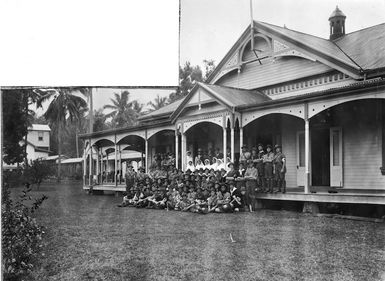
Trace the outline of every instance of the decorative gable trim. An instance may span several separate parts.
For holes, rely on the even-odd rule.
[[[346,63],[336,58],[329,55],[321,50],[317,50],[311,47],[306,45],[302,42],[293,39],[284,34],[258,22],[254,22],[255,37],[270,38],[272,42],[271,46],[272,52],[271,57],[295,56],[319,62],[339,71],[355,79],[359,79],[363,77],[362,70]],[[250,40],[250,27],[247,27],[240,37],[230,50],[221,61],[205,83],[211,84],[215,83],[226,74],[237,69],[241,69],[242,65],[241,59],[246,45],[247,45]]]
[[[184,108],[186,108],[190,101],[194,96],[197,92],[199,90],[203,90],[205,94],[206,94],[211,98],[210,102],[215,101],[224,106],[227,110],[232,110],[232,107],[225,101],[213,93],[211,89],[207,87],[202,83],[198,82],[193,88],[176,110],[175,110],[171,116],[171,122],[175,122],[176,120],[181,114]],[[194,105],[197,103],[191,103]]]

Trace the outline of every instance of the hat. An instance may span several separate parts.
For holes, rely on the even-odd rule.
[[[268,144],[267,146],[266,144],[266,148],[272,148],[272,145]]]
[[[187,151],[186,153],[189,154],[187,153],[191,153],[191,151]]]
[[[243,144],[241,148],[241,149],[246,148],[248,147],[244,144]]]
[[[282,148],[281,145],[277,144],[274,146],[274,149],[278,148]]]
[[[229,168],[232,164],[234,167],[234,163],[232,162],[229,162],[227,165]]]

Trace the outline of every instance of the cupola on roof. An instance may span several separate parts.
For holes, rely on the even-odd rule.
[[[329,18],[329,20],[332,18],[337,17],[341,17],[346,18],[346,16],[338,7],[337,5],[336,8],[332,13]]]
[[[329,18],[330,28],[330,40],[334,40],[341,37],[345,35],[345,21],[346,17],[342,11],[336,5],[336,8],[330,16]]]

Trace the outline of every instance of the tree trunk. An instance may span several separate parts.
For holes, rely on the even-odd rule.
[[[27,143],[28,137],[27,139],[28,133],[28,128],[29,126],[27,125],[27,131],[25,136],[24,149],[24,160],[25,168],[26,172],[28,169],[28,165],[27,150]],[[25,112],[26,120],[27,124],[28,124],[28,97],[26,93],[22,93],[22,98],[25,103]]]
[[[78,141],[79,143],[78,137],[78,133],[76,130],[76,146],[77,158],[79,158],[79,144]],[[77,131],[77,128],[76,129]]]
[[[94,89],[90,88],[89,97],[89,117],[90,121],[89,128],[89,133],[92,133],[93,131],[94,116],[93,115],[93,90]]]
[[[59,120],[58,129],[58,135],[57,133],[58,139],[58,161],[57,178],[57,182],[60,182],[61,170],[61,153],[62,147],[61,130],[61,125],[62,125],[60,121]]]

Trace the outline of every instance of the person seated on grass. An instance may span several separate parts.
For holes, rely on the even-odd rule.
[[[241,195],[240,199],[241,204],[240,211],[248,211],[253,212],[252,207],[253,200],[252,199],[247,193],[247,190],[245,186],[241,186],[240,191]]]
[[[124,194],[122,203],[118,204],[118,207],[125,207],[129,205],[131,200],[134,198],[135,194],[132,190],[132,187],[128,192],[124,192],[123,194],[123,196]]]
[[[139,208],[143,208],[147,206],[148,204],[148,199],[153,195],[150,189],[148,188],[144,188],[143,194],[143,198],[139,199],[137,203],[136,201],[135,207]]]
[[[196,197],[196,193],[194,187],[190,186],[189,189],[189,191],[187,195],[188,197],[189,202],[192,203],[195,201]]]
[[[241,192],[236,187],[233,181],[230,181],[229,183],[231,199],[230,204],[233,211],[238,212],[239,212],[242,207],[243,207],[243,203],[241,198],[242,196]]]
[[[187,194],[186,193],[182,193],[181,199],[180,199],[176,205],[176,207],[178,210],[187,211],[187,209],[186,209],[190,204],[188,200]]]
[[[154,183],[151,187],[150,192],[149,194],[145,194],[145,195],[147,198],[146,203],[147,203],[145,207],[150,208],[154,207],[155,203],[155,200],[156,192],[158,188],[158,186]],[[147,188],[144,189],[147,190]]]
[[[218,206],[217,203],[217,194],[214,188],[212,189],[211,189],[209,198],[207,199],[208,203],[208,212],[212,212],[216,210],[214,209]]]
[[[154,192],[153,190],[153,195],[149,197],[148,196],[147,202],[148,200],[148,204],[147,208],[158,209],[164,209],[166,205],[166,197],[164,197],[162,192],[161,192],[160,188],[157,188]]]
[[[221,192],[216,196],[218,197],[217,202],[218,206],[215,210],[215,212],[221,213],[224,212],[231,212],[232,210],[230,205],[231,197],[230,192],[229,192],[226,184],[224,182],[221,187]]]
[[[203,200],[205,200],[205,201],[210,197],[210,193],[209,188],[204,188],[206,189],[202,189]]]
[[[136,186],[134,196],[130,199],[127,200],[126,205],[127,206],[136,206],[137,203],[140,199],[144,198],[144,194],[142,193],[140,188]]]
[[[179,192],[174,188],[175,189],[170,189],[168,190],[166,195],[167,197],[166,206],[167,210],[174,210],[176,206],[176,197]]]

